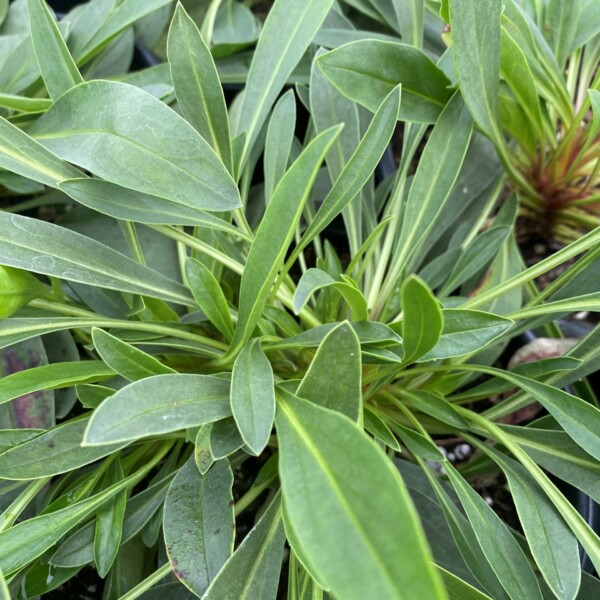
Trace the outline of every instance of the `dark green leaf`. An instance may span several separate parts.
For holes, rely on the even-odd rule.
[[[115,184],[201,210],[225,211],[240,206],[239,192],[233,180],[213,150],[191,125],[160,101],[141,89],[128,84],[98,80],[78,85],[60,97],[55,103],[35,124],[31,132],[44,146],[64,159],[74,163]],[[136,111],[136,119],[130,118],[132,108]]]
[[[443,316],[437,301],[427,286],[417,276],[411,276],[403,284],[401,293],[403,314],[402,327],[402,333],[404,352],[403,363],[407,365],[417,360],[435,347],[443,330]]]
[[[231,407],[234,418],[244,442],[257,457],[267,445],[271,432],[275,413],[275,398],[273,370],[270,363],[261,348],[259,338],[254,338],[247,343],[238,356],[233,367],[231,386]]]
[[[400,477],[387,458],[347,417],[287,394],[279,404],[276,418],[278,438],[280,445],[280,474],[286,511],[286,530],[293,549],[310,558],[309,569],[337,596],[349,599],[382,598],[444,598],[441,583],[430,562],[429,552],[414,508]]]
[[[375,112],[390,92],[400,84],[402,85],[402,98],[399,119],[430,123],[435,122],[452,93],[449,88],[450,82],[441,70],[421,51],[405,44],[393,43],[375,40],[363,40],[344,45],[319,57],[318,65],[325,75],[340,92],[352,100]]]
[[[84,445],[98,445],[133,440],[143,436],[156,435],[200,425],[231,415],[230,402],[230,382],[215,376],[187,374],[170,374],[149,377],[133,383],[119,390],[113,395],[106,399],[94,413],[85,434]]]
[[[296,393],[300,397],[327,408],[341,412],[357,422],[360,418],[362,413],[362,388],[360,344],[358,337],[347,321],[338,325],[328,333],[320,344],[316,354]]]
[[[166,549],[173,571],[180,581],[198,596],[202,596],[232,553],[235,532],[232,490],[233,474],[227,460],[216,462],[203,477],[199,472],[192,457],[181,468],[170,486],[165,503],[163,525]]]

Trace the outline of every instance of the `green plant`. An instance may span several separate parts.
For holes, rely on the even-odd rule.
[[[578,541],[600,569],[600,540],[548,477],[551,472],[600,500],[595,482],[600,465],[600,411],[583,378],[599,367],[598,327],[563,356],[504,370],[496,362],[509,341],[522,330],[540,326],[555,334],[554,317],[575,311],[599,309],[600,297],[593,275],[598,263],[600,229],[595,229],[529,269],[524,269],[512,233],[518,205],[513,197],[496,210],[503,183],[489,142],[477,132],[460,93],[450,88],[447,74],[422,51],[422,35],[412,35],[413,44],[361,39],[327,53],[310,46],[325,20],[340,14],[333,0],[276,0],[264,24],[242,94],[227,108],[211,51],[182,6],[175,8],[166,52],[178,111],[151,94],[137,81],[82,80],[78,55],[63,39],[40,0],[28,0],[32,38],[39,48],[38,114],[24,113],[27,96],[0,120],[0,166],[38,196],[0,214],[0,260],[10,288],[0,327],[4,376],[0,381],[0,568],[4,576],[0,593],[20,598],[44,595],[91,564],[106,581],[103,598],[185,597],[186,589],[201,598],[276,598],[286,539],[291,549],[286,564],[288,598],[590,598],[599,592],[598,580],[580,571]],[[523,532],[508,527],[466,480],[476,474],[500,472],[506,477]],[[402,149],[397,174],[376,184],[373,174],[401,119]],[[455,467],[436,445],[447,435],[467,442],[479,451],[474,461]],[[496,421],[537,400],[550,414],[529,426],[506,426]],[[536,277],[579,256],[551,286],[538,293]],[[49,205],[49,197],[68,207],[45,218],[16,214],[26,208]],[[327,227],[342,215],[348,249],[327,242]],[[307,82],[283,92],[300,60],[311,64]],[[305,131],[297,125],[297,97],[311,114]],[[416,24],[424,22],[423,3],[412,2],[408,13]],[[383,2],[352,0],[356,5],[391,6]],[[83,11],[105,6],[96,0]]]
[[[600,57],[600,12],[596,2],[532,1],[506,3],[503,11],[501,1],[473,3],[465,2],[447,3],[442,12],[451,25],[451,37],[460,88],[474,118],[481,129],[493,142],[507,170],[508,176],[519,195],[524,213],[536,220],[545,220],[548,233],[565,244],[600,224],[600,75],[598,68]]]

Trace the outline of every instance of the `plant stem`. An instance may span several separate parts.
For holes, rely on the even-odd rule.
[[[35,497],[40,490],[52,479],[47,477],[32,482],[3,512],[0,516],[0,533],[10,528],[21,514]]]
[[[38,299],[32,301],[29,305],[34,307],[81,319],[74,321],[70,328],[111,327],[146,332],[193,341],[222,351],[226,350],[227,346],[222,342],[184,330],[166,325],[161,325],[155,322],[133,321],[106,318],[79,308]]]
[[[600,226],[563,249],[529,268],[485,292],[466,301],[466,302],[460,306],[464,309],[469,308],[481,307],[512,290],[519,287],[562,264],[568,260],[596,246],[600,241]]]
[[[172,572],[171,564],[167,562],[151,575],[142,581],[137,585],[119,598],[119,600],[133,600],[139,597]]]

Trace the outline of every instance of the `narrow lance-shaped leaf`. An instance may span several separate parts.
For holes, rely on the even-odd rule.
[[[571,600],[576,597],[581,578],[581,573],[577,540],[560,514],[524,466],[516,462],[489,446],[477,443],[478,447],[490,456],[502,469],[506,475],[521,524],[535,560],[546,581],[556,596],[562,600]]]
[[[341,412],[357,422],[362,414],[362,372],[360,348],[360,343],[356,334],[348,322],[343,322],[330,331],[320,344],[310,366],[297,391],[298,396],[321,406]]]
[[[92,339],[97,352],[105,363],[117,373],[130,381],[134,381],[155,375],[174,373],[173,369],[164,365],[155,358],[110,334],[95,327],[92,331]]]
[[[216,576],[203,597],[206,600],[222,600],[229,598],[240,600],[276,600],[284,548],[285,534],[281,513],[281,495],[278,494],[258,521]]]
[[[226,298],[219,283],[209,268],[201,262],[194,259],[188,259],[185,266],[190,288],[199,307],[213,325],[224,335],[225,339],[230,340],[233,336],[234,329]]]
[[[264,449],[268,443],[272,428],[275,412],[275,396],[273,371],[270,363],[261,348],[259,338],[254,338],[247,343],[238,356],[233,367],[231,387],[231,405],[233,416],[244,441],[251,451],[258,456]]]
[[[32,42],[40,68],[43,80],[52,99],[56,99],[65,92],[79,83],[83,83],[83,79],[51,14],[45,0],[27,0]]]
[[[93,2],[88,5],[90,12],[83,12],[81,16],[76,23],[76,28],[73,53],[79,65],[87,62],[104,48],[120,33],[145,16],[171,3],[173,0],[128,0],[124,2]],[[91,23],[99,23],[99,27],[92,27]]]
[[[402,101],[399,118],[404,120],[430,123],[434,123],[452,94],[449,81],[446,76],[425,53],[409,45],[375,40],[363,40],[347,44],[320,56],[317,61],[319,67],[335,87],[348,98],[374,112],[393,89],[400,84],[402,88]]]
[[[532,396],[546,408],[575,442],[595,458],[600,460],[600,410],[590,403],[550,385],[543,383],[509,372],[493,369],[494,374],[513,383]]]
[[[150,296],[170,301],[191,305],[193,300],[188,290],[180,284],[104,245],[90,238],[62,227],[37,219],[0,212],[0,264],[8,265],[34,272],[90,285]]]
[[[350,600],[370,598],[420,598],[437,599],[446,597],[438,575],[435,571],[417,515],[404,484],[386,456],[345,416],[285,393],[280,399],[276,419],[280,456],[280,475],[286,512],[286,530],[293,549],[309,559],[308,567],[335,596]]]
[[[74,163],[102,178],[122,186],[203,210],[222,211],[237,208],[241,204],[237,187],[215,152],[193,127],[168,106],[141,89],[129,84],[97,80],[78,85],[61,96],[55,103],[31,128],[30,133],[46,147],[64,159]],[[133,106],[136,112],[136,119],[130,117]]]
[[[99,507],[95,524],[94,557],[98,573],[102,578],[106,577],[117,556],[123,532],[123,520],[127,503],[127,491],[124,490],[114,495]],[[104,479],[105,486],[120,482],[124,479],[123,469],[119,460],[115,460],[111,464]]]
[[[330,287],[336,290],[344,299],[348,305],[351,311],[351,318],[355,321],[368,321],[368,309],[367,302],[362,293],[350,278],[346,279],[342,274],[342,281],[338,281],[326,272],[316,268],[309,268],[303,274],[294,293],[293,304],[295,313],[299,314],[312,295],[319,290]]]
[[[58,186],[62,191],[81,204],[99,212],[118,219],[147,224],[184,225],[214,229],[239,236],[240,232],[237,228],[219,217],[167,199],[126,188],[107,181],[95,178],[78,178],[76,179],[66,179],[60,182]]]
[[[232,553],[235,532],[232,489],[233,481],[233,473],[227,460],[216,462],[204,476],[200,474],[192,456],[178,472],[168,491],[164,509],[163,526],[166,551],[175,574],[180,581],[200,598]]]
[[[293,141],[296,122],[296,103],[293,90],[289,90],[281,98],[274,107],[269,123],[265,142],[264,165],[265,195],[266,202],[269,202],[277,185],[287,168]]]
[[[187,14],[182,5],[178,3],[170,26],[167,47],[167,53],[177,100],[185,117],[212,147],[231,173],[232,167],[231,145],[229,135],[229,121],[223,93],[217,71],[211,54],[194,22]]]
[[[493,140],[499,139],[498,124],[499,108],[498,104],[501,46],[501,29],[500,24],[502,8],[502,0],[481,0],[477,2],[470,0],[450,0],[450,22],[452,34],[452,45],[461,93],[474,119],[481,129]]]
[[[398,271],[406,265],[406,261],[417,252],[430,231],[452,190],[464,160],[472,134],[472,120],[459,94],[456,93],[444,109],[429,138],[422,155],[409,192],[403,216],[401,232],[396,247],[394,262]],[[406,93],[403,88],[403,100]]]
[[[294,250],[291,257],[286,264],[285,271],[289,269],[302,250],[338,215],[343,211],[360,191],[374,171],[389,143],[397,122],[401,96],[401,91],[399,87],[392,90],[379,107],[359,145],[325,199]]]
[[[241,163],[243,164],[271,108],[287,79],[309,46],[332,6],[334,0],[276,0],[267,17],[251,64],[237,128],[236,135],[246,131],[246,138]]]
[[[548,23],[548,35],[550,44],[555,55],[557,63],[562,70],[572,49],[573,43],[578,32],[578,23],[582,4],[581,0],[571,0],[571,2],[566,3],[561,0],[549,0],[546,10],[546,15]]]
[[[56,363],[35,367],[13,373],[0,379],[0,404],[10,401],[23,395],[48,389],[55,389],[73,386],[78,383],[91,383],[104,380],[114,376],[114,370],[100,361],[86,360],[88,361]]]
[[[59,510],[29,519],[18,524],[0,534],[0,568],[7,573],[13,573],[29,563],[50,548],[69,531],[77,525],[112,496],[134,485],[141,480],[164,453],[164,446],[148,465],[119,482],[91,497]]]
[[[28,480],[49,477],[68,472],[96,461],[118,450],[126,444],[121,444],[82,448],[83,435],[89,421],[89,417],[77,419],[63,423],[3,453],[0,463],[0,478],[12,480]],[[43,454],[44,460],[39,459]]]
[[[424,362],[430,360],[448,358],[472,353],[485,347],[512,327],[514,322],[509,319],[485,312],[457,309],[443,309],[444,326],[441,335],[435,347],[425,355],[421,357],[420,362]]]
[[[106,444],[131,440],[197,426],[229,416],[231,412],[229,399],[230,393],[230,384],[227,380],[212,376],[189,374],[172,374],[149,377],[133,383],[119,390],[113,395],[106,399],[94,413],[85,433],[84,445]]]
[[[529,600],[542,600],[540,589],[533,571],[523,551],[507,527],[478,493],[472,489],[451,464],[446,461],[444,464],[451,482],[472,525],[476,536],[482,550],[503,586],[512,598],[521,598]]]
[[[267,208],[249,252],[241,282],[238,320],[230,352],[235,354],[249,338],[261,315],[277,273],[283,265],[284,258],[321,163],[341,127],[335,127],[324,132],[312,141],[286,173],[280,182]]]
[[[404,282],[401,293],[403,315],[402,326],[402,335],[405,354],[403,358],[403,364],[409,364],[417,360],[434,348],[439,339],[443,329],[443,316],[437,301],[427,286],[417,276],[412,276]]]
[[[82,172],[59,158],[3,117],[0,116],[0,167],[14,173],[52,187],[58,187],[58,183],[64,179],[83,177]]]

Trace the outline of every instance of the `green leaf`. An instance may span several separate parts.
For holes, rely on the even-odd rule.
[[[275,106],[270,119],[265,142],[264,167],[265,199],[269,202],[277,185],[286,171],[294,138],[294,134],[296,122],[296,103],[293,90],[289,90],[280,99]]]
[[[414,390],[404,389],[400,391],[403,396],[407,397],[415,408],[424,413],[452,426],[461,429],[469,429],[469,422],[458,412],[456,408],[441,395],[425,390]]]
[[[284,549],[285,535],[281,513],[281,496],[277,495],[271,502],[269,506],[232,555],[223,566],[203,596],[204,600],[225,600],[231,598],[237,600],[276,600]]]
[[[216,462],[204,476],[200,474],[192,457],[181,468],[174,479],[168,491],[164,509],[163,524],[166,551],[174,573],[181,582],[198,596],[202,596],[232,553],[235,533],[232,490],[233,476],[231,468],[226,460]]]
[[[347,417],[287,394],[280,399],[276,419],[280,456],[280,475],[287,518],[292,529],[288,534],[293,550],[311,558],[309,568],[335,596],[350,600],[370,598],[445,598],[439,577],[432,566],[429,550],[415,510],[402,480],[385,455]]]
[[[513,323],[510,319],[479,311],[456,309],[442,309],[444,326],[441,337],[433,349],[421,358],[419,362],[423,362],[436,359],[442,359],[469,354],[485,347],[512,327]]]
[[[123,31],[146,15],[170,4],[172,0],[129,0],[122,2],[92,2],[86,5],[86,9],[82,12],[69,36],[69,41],[78,64],[87,62],[102,50]]]
[[[400,84],[402,88],[402,100],[399,117],[402,120],[430,123],[435,122],[451,95],[450,82],[445,75],[428,56],[419,50],[409,45],[375,40],[363,40],[347,44],[324,54],[317,59],[317,64],[329,80],[340,92],[351,100],[364,106],[372,112],[376,111],[386,97]]]
[[[457,92],[447,104],[436,123],[423,152],[408,194],[394,260],[397,270],[403,267],[408,259],[418,251],[435,224],[435,220],[444,206],[445,201],[449,198],[463,163],[470,141],[473,127],[472,120],[459,94]],[[403,88],[403,99],[406,92]]]
[[[209,268],[202,262],[190,258],[186,261],[185,268],[190,288],[199,307],[213,325],[222,333],[226,340],[230,341],[233,336],[234,328],[226,298],[219,283]]]
[[[494,600],[490,597],[453,574],[438,565],[436,565],[443,580],[444,586],[448,595],[449,600]]]
[[[81,177],[83,173],[60,159],[7,120],[0,116],[0,167],[14,173],[52,187],[57,187],[59,182],[64,179]]]
[[[45,0],[27,0],[32,42],[39,65],[42,77],[51,98],[55,100],[65,92],[76,85],[84,82],[82,78],[54,19],[49,10]]]
[[[144,476],[155,462],[151,462],[149,467],[143,469],[131,475],[90,498],[77,502],[65,508],[26,520],[1,533],[0,534],[0,568],[7,573],[13,573],[29,563],[49,549],[69,531],[114,495],[136,484]]]
[[[186,374],[148,376],[119,390],[103,402],[93,415],[84,436],[84,445],[99,445],[118,442],[122,442],[197,426],[226,417],[231,414],[229,398],[230,394],[230,382],[215,376]]]
[[[11,94],[0,93],[0,107],[6,108],[20,112],[43,112],[49,108],[52,104],[52,100],[45,98],[28,98],[28,97]]]
[[[100,361],[87,360],[87,361],[57,363],[35,367],[13,373],[0,379],[0,404],[10,401],[23,395],[42,390],[69,387],[78,383],[91,383],[104,380],[114,376],[114,370]]]
[[[94,178],[80,178],[62,180],[58,186],[62,191],[81,204],[99,212],[118,219],[147,224],[187,225],[214,229],[235,235],[239,235],[239,230],[224,220],[212,215],[173,201],[128,189],[107,181]]]
[[[548,23],[547,36],[551,47],[556,57],[556,61],[562,70],[572,49],[575,38],[578,32],[578,22],[582,4],[581,0],[576,0],[566,3],[561,0],[549,0],[546,10],[546,18]]]
[[[134,381],[155,375],[174,373],[173,369],[164,365],[150,355],[106,332],[101,329],[92,328],[92,339],[97,352],[105,363],[118,374],[130,381]]]
[[[547,409],[574,441],[595,458],[600,460],[600,410],[590,403],[550,385],[533,380],[513,373],[497,370],[497,375],[511,381],[533,397]]]
[[[483,552],[503,586],[512,598],[521,598],[529,600],[542,600],[540,589],[533,571],[523,551],[507,527],[494,512],[486,502],[462,477],[451,464],[446,461],[444,465],[450,480],[473,527],[475,534]]]
[[[123,525],[123,531],[121,540],[123,544],[139,533],[160,508],[163,503],[174,473],[151,485],[141,492],[130,498],[127,504]],[[93,521],[77,530],[64,541],[50,559],[52,565],[66,567],[81,566],[91,563],[94,559],[94,536],[95,530]]]
[[[575,598],[580,585],[581,573],[577,540],[560,514],[524,466],[507,457],[487,445],[478,444],[479,449],[490,455],[495,462],[500,466],[506,475],[518,515],[533,556],[545,579],[557,598],[568,600]]]
[[[359,421],[362,414],[362,371],[359,339],[347,321],[338,325],[328,333],[320,344],[316,354],[296,393],[300,397],[326,408],[338,411],[347,416],[354,421]]]
[[[437,496],[453,538],[468,568],[486,591],[496,600],[510,600],[494,571],[486,558],[482,553],[472,526],[457,506],[456,500],[449,494],[447,490],[425,465],[424,461],[419,461],[423,472],[429,481]]]
[[[240,287],[239,314],[230,352],[236,353],[249,338],[260,318],[275,278],[283,263],[287,249],[292,239],[321,162],[340,130],[339,125],[322,133],[312,141],[286,173],[280,182],[267,208],[249,252]]]
[[[360,290],[354,285],[341,281],[337,281],[326,272],[316,268],[309,268],[303,274],[299,282],[293,297],[294,313],[299,314],[302,309],[314,293],[319,290],[331,287],[340,293],[351,309],[352,317],[354,321],[364,321],[368,320],[368,309],[366,300]]]
[[[493,140],[499,140],[498,124],[499,110],[498,102],[500,73],[501,41],[501,22],[502,4],[501,0],[482,0],[475,2],[468,0],[450,0],[450,20],[454,58],[461,93],[468,108],[475,121],[485,134]]]
[[[435,347],[441,335],[443,328],[443,316],[437,301],[426,284],[417,277],[413,275],[404,282],[401,292],[403,316],[402,323],[402,334],[404,349],[403,363],[407,365],[417,360]]]
[[[374,344],[397,345],[403,340],[389,327],[381,323],[373,321],[367,321],[365,322],[354,322],[350,324],[360,340],[361,344]],[[301,347],[310,348],[314,348],[318,347],[327,334],[339,324],[337,323],[330,323],[314,327],[288,339],[269,345],[268,349],[283,349]],[[0,322],[0,332],[3,330]]]
[[[30,131],[44,146],[61,157],[115,184],[201,210],[223,211],[240,207],[240,198],[236,185],[215,152],[190,124],[162,102],[139,88],[128,84],[98,80],[78,85],[61,96],[54,104],[33,126]],[[136,119],[131,119],[131,109],[136,110]]]
[[[600,477],[600,464],[571,439],[569,435],[561,430],[556,431],[552,430],[537,429],[530,427],[517,427],[503,426],[511,435],[537,463],[559,478],[571,484],[581,490],[600,504],[600,491],[597,485],[598,477]]]
[[[245,159],[282,88],[309,46],[332,6],[334,0],[277,0],[269,11],[252,60],[235,135],[246,132],[246,138],[241,163],[245,163]]]
[[[105,578],[116,559],[122,537],[124,516],[127,503],[127,491],[124,490],[114,495],[98,508],[95,524],[94,551],[94,559],[99,576]],[[115,460],[111,464],[104,479],[104,486],[112,485],[124,479],[123,469],[119,460]]]
[[[33,299],[47,295],[46,287],[35,277],[25,271],[9,267],[4,267],[0,266],[0,318],[6,318],[10,316]]]
[[[374,437],[396,452],[402,451],[394,435],[383,419],[382,419],[366,404],[364,414],[364,428]]]
[[[448,279],[440,293],[441,295],[445,295],[453,290],[488,266],[500,250],[504,242],[513,230],[512,226],[493,226],[475,237],[471,243],[464,249],[453,268]]]
[[[0,462],[0,478],[11,480],[23,480],[38,479],[72,471],[80,467],[94,462],[120,449],[125,444],[97,447],[81,448],[83,434],[88,424],[89,418],[82,418],[61,424],[31,439],[27,440],[4,453]],[[44,460],[39,460],[42,455]]]
[[[244,446],[244,441],[240,434],[238,427],[235,421],[232,417],[228,417],[210,424],[209,435],[209,450],[213,462],[226,458]]]
[[[62,227],[37,219],[6,213],[0,213],[0,263],[42,274],[90,285],[150,296],[168,301],[192,305],[193,300],[187,289],[180,284],[104,245],[92,239]]]
[[[251,451],[257,456],[264,450],[269,440],[273,424],[275,409],[274,375],[271,365],[261,348],[259,338],[254,338],[246,344],[236,359],[232,372],[231,391],[231,409],[240,433],[244,441]]]
[[[212,147],[230,172],[232,171],[231,143],[229,136],[229,122],[223,92],[212,56],[193,20],[189,17],[182,5],[178,3],[169,29],[167,52],[173,82],[178,103],[186,119]]]
[[[536,89],[533,75],[523,52],[507,30],[503,27],[501,33],[501,62],[500,66],[502,78],[506,81],[519,101],[520,106],[526,113],[537,134],[540,138],[544,135],[541,109],[539,97]]]

